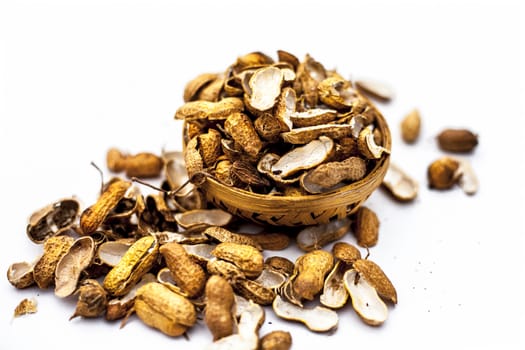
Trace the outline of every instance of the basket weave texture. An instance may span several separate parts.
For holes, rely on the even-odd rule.
[[[343,218],[356,212],[357,210],[381,184],[388,168],[390,156],[384,153],[367,175],[362,179],[328,193],[299,196],[276,196],[254,193],[234,187],[227,186],[211,178],[207,178],[205,182],[199,187],[206,197],[207,201],[232,214],[260,224],[268,224],[278,226],[302,226],[326,223],[334,219]],[[391,149],[391,136],[389,128],[383,116],[378,112],[376,122],[377,127],[381,132],[382,144],[386,149]]]

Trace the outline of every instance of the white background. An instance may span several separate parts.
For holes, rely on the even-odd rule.
[[[365,203],[377,213],[381,221],[379,244],[370,250],[370,258],[380,264],[398,289],[399,301],[382,327],[364,326],[349,306],[339,311],[339,329],[331,335],[309,333],[302,326],[276,319],[268,308],[261,335],[275,329],[291,330],[295,349],[318,347],[368,349],[417,347],[430,349],[457,348],[524,348],[524,311],[524,155],[524,9],[509,1],[322,1],[184,1],[93,1],[81,3],[70,1],[4,1],[0,7],[0,113],[1,205],[0,288],[0,349],[26,348],[83,349],[113,346],[125,348],[203,348],[212,338],[202,322],[189,332],[190,342],[183,338],[173,339],[145,326],[134,316],[124,328],[102,320],[68,319],[75,307],[75,298],[58,299],[51,290],[15,290],[4,276],[12,262],[34,259],[42,249],[28,240],[24,231],[29,214],[44,205],[65,196],[76,195],[87,205],[94,202],[99,188],[99,175],[90,164],[91,160],[104,168],[105,151],[113,145],[131,152],[180,149],[180,124],[172,119],[175,111],[182,103],[182,89],[188,80],[203,72],[221,72],[240,55],[258,50],[275,57],[275,51],[282,48],[303,58],[306,53],[349,78],[373,78],[390,84],[397,94],[391,104],[377,104],[389,123],[393,137],[392,160],[400,164],[420,182],[419,198],[406,206],[393,201],[379,190]],[[479,134],[480,143],[474,153],[466,156],[478,174],[481,187],[476,196],[467,196],[458,188],[444,192],[429,191],[425,176],[427,164],[444,154],[437,147],[434,136],[445,127],[466,127]],[[399,121],[411,108],[419,108],[423,119],[421,139],[409,147],[400,140]],[[37,298],[39,312],[12,320],[13,309],[25,297]],[[293,259],[300,253],[293,248],[283,254]],[[349,233],[344,240],[356,242]]]

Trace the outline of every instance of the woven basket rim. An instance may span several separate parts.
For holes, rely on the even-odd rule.
[[[214,186],[218,186],[228,191],[235,192],[245,197],[250,197],[256,200],[284,201],[295,202],[316,201],[337,196],[338,194],[351,192],[360,189],[372,179],[376,177],[383,166],[388,166],[388,160],[390,156],[389,154],[385,154],[377,163],[374,167],[366,176],[359,180],[338,188],[331,191],[322,193],[291,196],[283,195],[273,195],[248,191],[241,188],[226,185],[213,178],[209,177],[206,178],[206,182],[210,182]]]

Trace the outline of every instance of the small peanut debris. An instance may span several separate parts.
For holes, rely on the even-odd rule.
[[[27,314],[36,313],[37,311],[37,303],[36,299],[32,298],[31,299],[25,298],[16,306],[13,317],[18,317]]]

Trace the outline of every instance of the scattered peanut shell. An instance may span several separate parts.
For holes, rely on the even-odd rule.
[[[280,132],[285,132],[290,130],[294,126],[291,120],[291,116],[296,110],[297,98],[296,93],[294,89],[289,87],[283,88],[280,96],[274,109],[273,115],[279,120],[281,128]]]
[[[296,242],[299,248],[305,251],[310,251],[319,249],[331,242],[341,239],[349,230],[351,222],[349,218],[342,218],[344,219],[333,220],[328,223],[309,226],[301,230],[296,237]]]
[[[107,298],[107,293],[97,280],[93,279],[88,279],[83,281],[78,289],[75,293],[79,295],[75,312],[70,318],[70,320],[78,316],[86,318],[91,318],[98,317],[105,313],[106,311],[108,301]]]
[[[106,155],[106,163],[109,170],[113,172],[118,172],[125,171],[127,177],[131,177],[148,178],[160,176],[164,164],[162,158],[150,152],[142,152],[134,154],[126,154],[116,148],[110,148]]]
[[[471,195],[475,194],[478,190],[479,186],[479,182],[477,177],[469,161],[465,159],[458,160],[460,164],[457,170],[459,177],[458,184],[466,194]]]
[[[389,191],[394,198],[400,201],[406,202],[414,200],[417,196],[419,188],[418,182],[404,171],[397,165],[390,161],[389,167],[383,179],[382,185]]]
[[[371,124],[362,130],[359,135],[358,142],[358,148],[362,155],[369,159],[379,159],[384,154],[390,154],[390,150],[387,149],[377,144],[374,138],[374,130]]]
[[[231,286],[226,279],[216,275],[212,275],[206,283],[205,292],[205,298],[206,306],[204,312],[204,321],[213,336],[213,340],[215,341],[226,336],[233,334],[235,323],[233,316],[233,309],[235,300],[233,290]]]
[[[35,298],[24,298],[16,307],[14,311],[13,317],[17,317],[28,314],[36,313],[37,311],[37,302]]]
[[[356,87],[359,91],[379,100],[384,102],[388,102],[393,99],[394,93],[391,87],[384,83],[376,80],[367,79],[365,80],[361,79],[356,81],[355,82]]]
[[[157,273],[157,282],[161,283],[172,291],[176,293],[185,297],[189,297],[187,293],[181,289],[181,288],[177,283],[173,277],[172,273],[168,267],[165,267],[160,269]]]
[[[223,210],[219,209],[198,209],[175,214],[175,219],[178,224],[183,228],[188,229],[194,226],[200,225],[213,226],[224,226],[228,224],[232,220],[233,216],[229,213]]]
[[[257,281],[244,278],[241,278],[234,281],[233,287],[237,293],[245,298],[254,302],[260,305],[270,305],[273,301],[276,295],[274,290],[263,285]]]
[[[38,244],[44,243],[46,239],[59,233],[62,232],[73,225],[78,216],[80,208],[79,202],[74,198],[68,198],[59,200],[36,211],[29,217],[26,233],[31,241]]]
[[[217,78],[217,74],[211,73],[203,73],[191,80],[185,85],[184,90],[183,98],[184,102],[188,102],[192,101],[196,99],[199,93],[204,87],[208,85]]]
[[[421,119],[419,111],[416,109],[414,109],[410,112],[402,119],[400,127],[401,131],[401,136],[403,140],[407,143],[414,143],[418,138],[420,133],[421,125]]]
[[[111,267],[116,266],[134,242],[127,240],[120,240],[118,241],[108,241],[103,243],[98,246],[97,253],[97,258],[103,263]]]
[[[292,343],[292,337],[290,333],[285,331],[276,330],[266,334],[260,339],[260,350],[287,350],[291,349]]]
[[[296,261],[295,268],[297,272],[297,275],[293,281],[293,291],[299,299],[313,300],[316,295],[322,290],[325,276],[330,272],[333,267],[334,261],[332,254],[323,250],[314,250],[299,257]]]
[[[340,260],[335,263],[335,264],[332,270],[326,278],[324,283],[323,292],[320,296],[320,303],[323,305],[332,309],[337,309],[343,307],[346,303],[348,299],[348,293],[344,286],[343,276],[349,266]]]
[[[192,260],[182,245],[175,242],[170,242],[161,246],[159,250],[161,254],[164,258],[167,266],[171,272],[173,278],[178,286],[191,298],[198,296],[203,290],[205,286],[207,277],[205,272],[201,266]]]
[[[166,335],[175,337],[183,334],[191,327],[195,324],[197,317],[195,308],[191,302],[186,298],[178,294],[171,291],[170,289],[159,283],[152,282],[144,285],[137,290],[134,309],[138,317],[147,325],[159,330]]]
[[[280,139],[280,133],[284,131],[288,131],[290,129],[286,125],[283,131],[283,122],[270,113],[264,113],[260,116],[256,118],[254,122],[254,127],[258,134],[262,139],[271,143],[277,143]]]
[[[7,278],[11,285],[19,289],[27,288],[35,283],[33,274],[33,270],[35,263],[25,262],[17,262],[10,265],[7,271]]]
[[[441,149],[445,151],[457,153],[465,153],[472,152],[478,144],[478,136],[471,131],[467,129],[446,129],[438,134],[437,138],[438,144]]]
[[[289,235],[285,233],[275,232],[261,232],[263,233],[249,234],[244,235],[255,241],[256,245],[263,250],[282,250],[286,249],[289,245],[291,240]]]
[[[215,247],[214,245],[205,243],[200,243],[196,244],[182,244],[182,245],[186,251],[190,256],[193,259],[201,264],[205,265],[208,261],[214,258],[211,253]]]
[[[55,295],[61,298],[69,296],[76,290],[81,272],[91,264],[95,254],[95,243],[92,237],[88,236],[77,238],[68,250],[67,253],[63,255],[56,266],[55,275]]]
[[[427,175],[429,183],[429,188],[442,189],[449,189],[457,183],[459,177],[458,170],[460,165],[457,159],[449,157],[441,157],[430,164],[427,170]]]
[[[352,265],[356,260],[361,259],[361,254],[358,248],[353,245],[346,242],[336,242],[332,248],[332,252],[335,258],[342,261],[348,265]]]
[[[216,226],[211,226],[204,230],[203,233],[208,236],[222,243],[227,242],[242,244],[246,244],[254,247],[260,250],[262,250],[261,246],[253,239],[248,235],[244,234],[240,234],[232,232],[222,227]]]
[[[265,261],[265,265],[269,266],[272,269],[282,273],[287,276],[291,276],[294,272],[295,264],[287,258],[280,256],[270,256],[272,257],[268,257]]]
[[[385,322],[388,316],[388,308],[378,295],[375,289],[369,284],[367,280],[354,269],[351,269],[346,271],[343,278],[345,287],[350,295],[353,307],[356,312],[364,322],[370,325],[377,326]]]
[[[309,329],[315,332],[326,332],[332,330],[338,326],[338,316],[336,312],[327,308],[319,306],[310,309],[308,308],[303,308],[285,301],[278,295],[277,295],[272,304],[273,310],[278,317],[288,320],[297,321],[302,323]]]
[[[187,171],[188,177],[193,184],[198,185],[204,182],[205,178],[203,174],[204,166],[204,161],[200,152],[199,153],[198,144],[199,138],[196,136],[188,141],[184,154],[184,161]]]
[[[362,205],[358,210],[355,216],[355,223],[354,234],[357,240],[358,245],[362,247],[371,247],[377,244],[379,236],[379,227],[380,223],[378,218],[375,212],[369,208]]]
[[[197,101],[187,102],[176,111],[175,119],[181,119],[189,122],[201,120],[223,120],[233,113],[244,111],[244,105],[243,100],[235,97],[226,97],[217,102]]]
[[[103,285],[106,290],[113,296],[121,296],[127,294],[132,287],[149,271],[157,259],[158,253],[158,243],[154,236],[145,236],[136,241],[126,252],[118,264],[111,269],[104,278]]]
[[[97,200],[97,202],[83,211],[80,217],[80,227],[83,235],[88,235],[93,234],[104,221],[109,213],[113,208],[123,197],[131,186],[131,182],[116,178],[109,182],[107,186]]]
[[[250,245],[227,242],[218,244],[211,254],[220,259],[233,263],[248,277],[256,277],[260,275],[264,266],[264,259],[262,253],[256,248]]]
[[[264,321],[265,317],[264,309],[259,305],[249,301],[248,305],[243,309],[240,315],[240,319],[238,325],[238,333],[222,338],[214,342],[207,347],[206,350],[223,350],[236,349],[257,350],[259,343],[258,331]]]
[[[271,66],[257,70],[252,76],[249,81],[249,85],[251,90],[249,102],[250,106],[260,111],[266,111],[272,108],[275,104],[277,99],[281,93],[281,86],[284,78],[281,69]]]
[[[144,285],[151,282],[156,282],[156,277],[151,273],[146,273],[136,285],[132,287],[128,293],[123,296],[119,298],[114,298],[109,300],[107,304],[105,318],[109,321],[120,319],[125,317],[132,308],[134,304],[135,299],[137,290]]]
[[[377,292],[381,297],[395,304],[397,303],[397,293],[395,288],[389,279],[380,267],[374,262],[370,260],[364,259],[357,259],[353,264],[353,268],[358,272],[360,276],[365,277],[367,281]]]
[[[276,290],[282,286],[286,282],[287,276],[286,274],[275,269],[265,264],[265,266],[261,274],[254,281],[260,284],[264,287],[269,289]]]
[[[48,288],[54,281],[56,267],[61,258],[69,251],[75,240],[69,236],[61,235],[63,236],[55,236],[47,239],[44,244],[44,252],[41,258],[38,260],[33,269],[33,273],[34,279],[39,288],[44,289]]]
[[[309,169],[314,167],[325,161],[331,154],[334,147],[333,140],[325,136],[320,136],[319,139],[310,142],[304,146],[296,148],[282,156],[277,162],[272,165],[271,169],[272,173],[281,177],[285,178],[301,170]]]
[[[212,275],[218,275],[224,278],[233,284],[237,280],[246,278],[245,274],[241,271],[239,267],[232,263],[224,260],[214,258],[208,261],[206,265],[207,272]]]

